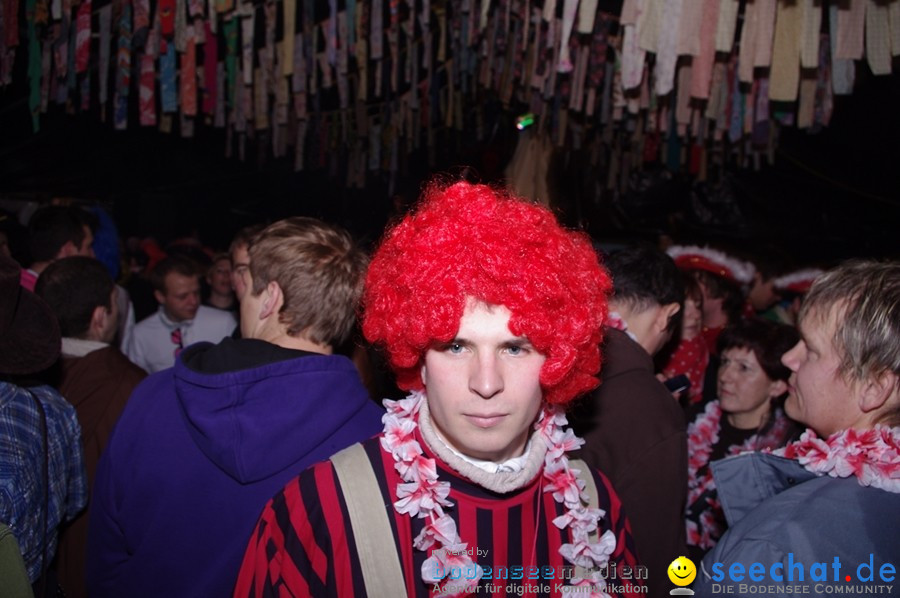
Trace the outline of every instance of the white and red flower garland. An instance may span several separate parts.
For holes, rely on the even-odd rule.
[[[688,427],[688,490],[687,507],[689,512],[696,502],[707,493],[715,489],[715,485],[712,470],[708,465],[713,449],[718,442],[723,412],[719,400],[709,402],[705,409]],[[721,506],[717,498],[707,497],[708,507],[699,514],[698,521],[686,519],[687,542],[691,545],[706,549],[713,547],[724,532],[721,522],[722,517],[717,517],[716,513],[721,511]],[[775,447],[782,442],[790,422],[781,410],[777,410],[774,415],[775,421],[766,434],[755,434],[742,443],[730,446],[727,451],[728,456]]]
[[[444,509],[454,506],[449,499],[450,483],[438,480],[435,459],[426,458],[416,436],[419,410],[426,398],[422,392],[413,392],[405,400],[385,400],[384,431],[380,442],[383,449],[393,455],[397,472],[406,483],[398,484],[394,506],[398,513],[429,520],[414,541],[414,548],[424,551],[438,545],[422,565],[421,578],[428,584],[435,584],[434,572],[443,571],[447,574],[453,566],[458,568],[474,578],[457,580],[441,595],[458,596],[473,593],[483,574],[482,568],[466,554],[468,546],[460,539],[456,524]],[[535,425],[535,429],[548,447],[543,472],[546,492],[552,492],[555,500],[565,506],[566,512],[552,521],[560,530],[569,527],[573,542],[561,545],[559,552],[566,560],[574,565],[592,569],[591,579],[576,578],[571,580],[573,586],[592,585],[591,597],[606,597],[606,584],[600,572],[617,546],[614,534],[608,529],[595,544],[590,542],[590,534],[597,531],[599,521],[605,514],[604,510],[585,506],[589,501],[584,489],[585,483],[577,477],[578,470],[570,469],[566,453],[580,447],[584,441],[574,435],[571,429],[562,429],[567,423],[565,415],[559,410],[544,407]]]
[[[893,493],[900,493],[900,429],[877,424],[874,428],[863,430],[848,429],[832,434],[827,440],[819,439],[813,430],[807,429],[801,436],[799,440],[773,452],[774,454],[797,460],[808,471],[837,478],[856,477],[860,485],[877,488]]]

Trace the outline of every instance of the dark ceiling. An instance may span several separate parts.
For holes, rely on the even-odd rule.
[[[71,115],[56,107],[41,117],[40,132],[33,133],[23,90],[10,86],[0,92],[0,197],[44,200],[61,195],[102,202],[111,207],[123,233],[179,236],[195,228],[208,244],[222,247],[237,228],[247,223],[292,214],[308,214],[339,222],[369,241],[376,239],[392,210],[386,177],[369,174],[366,190],[349,190],[326,170],[294,173],[289,159],[260,159],[252,154],[246,162],[225,158],[225,137],[223,131],[198,126],[196,138],[186,139],[139,127],[117,132],[93,115]],[[581,197],[577,217],[568,213],[568,220],[578,220],[597,236],[614,238],[653,234],[669,228],[686,240],[719,239],[745,245],[752,250],[755,243],[773,243],[806,259],[831,260],[855,255],[900,256],[900,111],[900,76],[873,77],[861,66],[855,95],[836,98],[831,125],[817,134],[783,128],[774,166],[730,173],[726,194],[734,199],[719,216],[698,214],[696,200],[691,203],[689,181],[667,182],[652,195],[637,198],[584,197],[581,184],[571,192]],[[435,168],[444,171],[468,164],[489,180],[499,175],[516,139],[514,131],[483,143],[446,148]],[[431,172],[421,156],[412,156],[396,188],[410,198]],[[597,175],[570,162],[560,166],[562,176],[582,180]]]

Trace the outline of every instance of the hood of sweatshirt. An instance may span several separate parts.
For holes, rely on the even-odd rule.
[[[303,467],[329,457],[337,449],[380,432],[382,411],[369,397],[352,362],[344,356],[315,354],[287,349],[256,339],[226,339],[217,345],[203,343],[191,346],[178,358],[173,372],[178,403],[193,440],[206,456],[231,477],[242,483],[252,483],[269,477],[289,467]]]

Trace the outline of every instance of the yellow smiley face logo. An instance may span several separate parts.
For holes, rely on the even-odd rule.
[[[683,556],[678,556],[670,565],[667,571],[670,581],[677,586],[686,586],[692,583],[696,576],[696,568],[693,562],[689,559]]]

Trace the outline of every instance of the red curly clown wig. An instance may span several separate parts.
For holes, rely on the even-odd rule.
[[[607,317],[607,298],[612,286],[586,235],[563,229],[549,210],[488,186],[459,182],[448,186],[432,185],[426,191],[417,209],[388,232],[372,259],[366,279],[363,301],[362,329],[368,341],[384,346],[400,387],[407,390],[423,389],[420,370],[424,354],[432,344],[451,341],[456,335],[469,296],[490,305],[503,305],[511,312],[508,327],[513,334],[526,337],[546,359],[539,376],[546,403],[565,404],[596,386],[600,362],[601,328]]]

